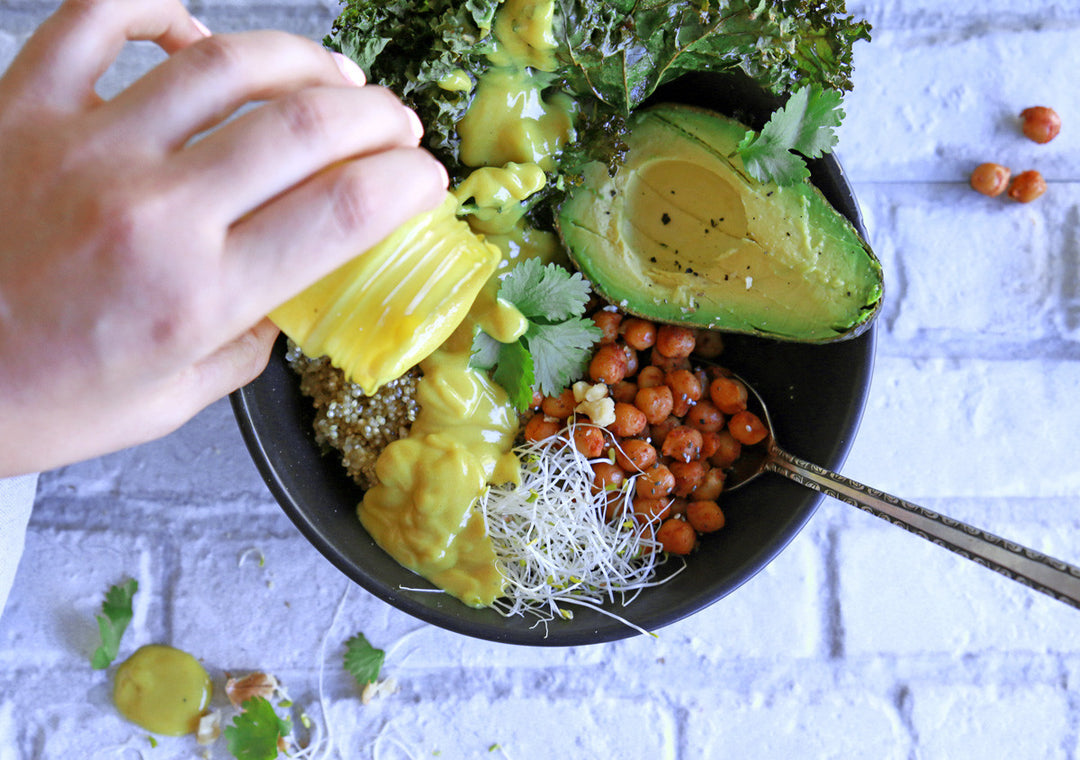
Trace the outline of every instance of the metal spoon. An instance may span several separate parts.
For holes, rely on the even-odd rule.
[[[1020,583],[1076,608],[1080,609],[1080,568],[875,489],[801,459],[785,451],[777,444],[766,404],[752,385],[738,375],[732,375],[745,385],[750,393],[750,411],[755,412],[765,424],[768,434],[764,441],[751,447],[744,446],[740,460],[725,482],[725,492],[735,490],[765,472],[778,473],[804,486],[855,506]]]

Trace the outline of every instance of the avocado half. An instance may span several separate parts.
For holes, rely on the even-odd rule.
[[[868,327],[879,310],[884,292],[880,262],[850,222],[809,181],[787,186],[759,182],[747,173],[735,149],[749,128],[734,119],[690,105],[664,104],[636,113],[630,121],[624,158],[612,174],[605,159],[589,163],[559,208],[556,225],[570,256],[599,294],[628,312],[658,321],[818,344],[856,336]]]

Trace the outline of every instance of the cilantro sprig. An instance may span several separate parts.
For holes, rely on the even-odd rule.
[[[289,735],[292,729],[291,719],[279,717],[270,701],[263,697],[254,697],[242,703],[242,712],[234,717],[233,724],[224,729],[228,751],[238,760],[272,760],[278,757],[279,749],[279,740]]]
[[[809,158],[817,158],[831,150],[838,140],[833,129],[839,126],[844,116],[841,93],[816,84],[796,89],[783,107],[774,112],[760,134],[750,130],[736,148],[749,175],[762,182],[773,181],[780,185],[792,185],[810,176],[804,159],[793,151]]]
[[[97,620],[102,644],[94,651],[90,662],[94,669],[105,669],[114,661],[118,654],[120,641],[133,616],[132,603],[133,597],[139,587],[136,579],[128,579],[126,582],[112,586],[106,592],[101,614],[97,616]]]
[[[344,657],[344,667],[356,680],[361,687],[376,682],[385,658],[385,652],[372,646],[361,632],[346,641],[346,651]]]
[[[512,403],[522,412],[529,407],[535,387],[546,395],[555,395],[584,373],[591,347],[603,335],[592,321],[583,316],[591,288],[579,272],[572,274],[556,264],[544,265],[539,259],[525,259],[511,270],[500,286],[498,297],[513,304],[528,321],[528,328],[518,340],[504,345],[480,330],[473,339],[471,365],[479,369],[494,370],[493,377],[507,392]]]

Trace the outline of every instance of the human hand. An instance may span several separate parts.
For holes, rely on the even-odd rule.
[[[68,0],[31,37],[0,83],[0,476],[51,468],[159,437],[179,426],[206,405],[247,382],[263,370],[277,332],[263,315],[445,196],[446,171],[418,146],[420,123],[388,90],[362,84],[360,69],[307,40],[275,31],[209,36],[177,0]],[[128,39],[154,40],[171,56],[113,99],[103,101],[93,88]]]

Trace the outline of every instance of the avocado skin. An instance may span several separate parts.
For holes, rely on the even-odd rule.
[[[612,175],[605,156],[587,165],[558,210],[557,227],[572,260],[600,295],[626,311],[656,321],[811,343],[824,343],[858,336],[870,326],[882,304],[883,284],[880,262],[852,224],[808,181],[783,187],[750,178],[735,150],[748,127],[728,117],[689,105],[663,104],[635,114],[629,123],[625,158]]]

